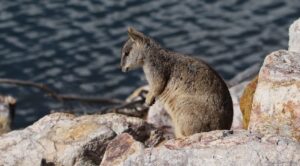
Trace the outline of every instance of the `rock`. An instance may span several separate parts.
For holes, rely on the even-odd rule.
[[[163,104],[158,101],[156,101],[149,109],[146,121],[149,123],[153,124],[155,127],[161,129],[164,133],[167,139],[175,138],[174,129],[172,123],[171,117],[169,115],[163,107]]]
[[[144,149],[144,145],[140,142],[136,141],[132,136],[126,133],[125,133],[118,136],[110,142],[108,146],[104,155],[103,160],[101,163],[101,166],[116,166],[121,165],[123,161],[127,159],[128,157],[129,156],[135,153],[137,153],[143,150]]]
[[[242,121],[243,119],[242,114],[240,108],[240,98],[242,94],[243,90],[247,84],[248,82],[249,81],[244,81],[246,82],[243,82],[234,86],[229,89],[232,99],[234,112],[232,125],[231,128],[233,130],[242,129],[243,127]]]
[[[14,113],[16,101],[17,100],[10,96],[0,96],[0,135],[1,135],[10,131],[11,129],[11,124]]]
[[[5,134],[0,137],[0,165],[30,165],[51,164],[68,166],[75,165],[99,165],[101,161],[108,143],[116,136],[125,132],[130,133],[135,139],[143,142],[147,140],[153,127],[143,120],[138,118],[128,117],[124,115],[115,114],[95,115],[88,115],[77,117],[75,115],[64,113],[55,113],[44,117],[32,125],[22,130],[12,132]]]
[[[259,73],[257,87],[254,95],[250,119],[249,128],[250,130],[264,134],[276,134],[293,138],[300,141],[300,53],[285,51],[286,50],[281,50],[272,53],[265,58],[264,63]]]
[[[168,165],[172,166],[201,165],[250,165],[248,164],[254,165],[298,165],[300,161],[300,145],[299,143],[287,138],[278,136],[263,136],[246,131],[240,130],[242,131],[214,131],[195,134],[183,139],[175,139],[167,141],[159,146],[154,148],[143,148],[139,143],[128,136],[122,136],[113,144],[109,144],[107,148],[108,150],[112,149],[109,164],[114,165],[132,166],[149,165]],[[102,163],[107,163],[108,158],[105,157]],[[116,157],[112,154],[116,150]],[[129,141],[117,141],[123,139]],[[120,150],[116,147],[122,147]]]
[[[240,99],[240,109],[242,113],[243,117],[242,123],[243,125],[243,129],[248,129],[248,124],[249,124],[252,107],[253,99],[254,94],[256,89],[258,77],[257,76],[249,83],[248,83],[244,89],[243,93]]]
[[[289,48],[288,50],[292,52],[296,52],[300,53],[300,18],[297,20],[290,26],[289,31]]]

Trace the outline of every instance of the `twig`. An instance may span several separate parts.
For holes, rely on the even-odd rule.
[[[85,97],[81,97],[74,95],[59,95],[60,98],[65,101],[79,101],[89,103],[98,103],[115,104],[120,104],[125,103],[121,100],[117,99],[113,99],[99,98]]]
[[[113,109],[121,109],[130,108],[136,105],[137,104],[143,104],[144,103],[144,99],[140,99],[140,100],[133,101],[131,102],[125,103],[119,106],[117,106]]]
[[[99,114],[114,113],[125,114],[123,115],[138,117],[143,117],[147,112],[148,107],[144,106],[144,98],[141,99],[125,103],[118,106],[112,107],[107,107],[103,109],[102,109],[97,113]]]
[[[1,79],[0,77],[0,84],[10,84],[17,85],[34,87],[46,92],[47,92],[49,96],[61,102],[68,101],[76,101],[89,103],[116,104],[123,104],[124,102],[120,100],[116,99],[95,98],[89,97],[81,97],[74,95],[61,95],[59,94],[55,91],[49,88],[47,85],[33,82],[29,81],[18,80],[14,79]]]
[[[121,110],[123,109],[136,108],[134,107],[138,104],[142,104],[144,101],[142,98],[141,100],[131,101],[132,102],[127,102],[118,106],[112,107],[106,107],[100,110],[99,113],[100,114],[104,114],[112,112],[114,112],[118,113],[120,109]]]
[[[0,79],[0,83],[9,84],[20,85],[25,86],[29,86],[34,87],[47,92],[51,97],[53,97],[59,101],[62,102],[62,100],[56,93],[56,92],[47,87],[45,84],[35,83],[30,81],[26,81],[13,79]]]

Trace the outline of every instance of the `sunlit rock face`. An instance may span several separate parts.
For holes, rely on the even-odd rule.
[[[290,26],[289,31],[289,51],[293,52],[297,52],[300,53],[300,18],[297,20]]]
[[[282,50],[269,54],[265,59],[259,74],[257,86],[254,96],[249,126],[251,131],[255,131],[264,134],[276,134],[291,137],[300,141],[300,53],[293,52]]]

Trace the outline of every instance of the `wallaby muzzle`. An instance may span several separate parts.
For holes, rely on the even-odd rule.
[[[129,68],[127,67],[122,67],[122,72],[128,72]]]

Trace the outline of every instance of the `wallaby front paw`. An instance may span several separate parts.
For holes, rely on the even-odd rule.
[[[155,101],[155,97],[153,96],[147,96],[146,99],[145,104],[148,106],[152,106],[153,105]]]

